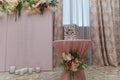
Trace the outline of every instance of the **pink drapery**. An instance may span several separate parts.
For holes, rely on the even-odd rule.
[[[90,0],[90,18],[91,16],[90,21],[91,33],[91,37],[93,44],[93,55],[92,53],[93,59],[92,57],[93,61],[93,64],[96,65],[109,66],[107,65],[117,66],[120,62],[120,46],[119,48],[120,44],[120,4],[119,6],[120,0]]]
[[[63,18],[62,20],[63,14],[62,16],[63,12],[63,9],[62,11],[63,7],[62,4],[63,6],[63,0],[57,0],[58,2],[58,6],[56,12],[55,10],[53,21],[54,19],[53,23],[54,21],[53,25],[54,23],[53,30],[53,40],[63,40],[63,25],[62,27],[63,23],[62,25]],[[57,58],[57,56],[54,52],[53,55],[53,67],[57,67],[59,65],[57,63],[59,62]]]
[[[63,52],[78,51],[80,55],[80,59],[82,60],[85,56],[87,52],[90,47],[91,43],[91,41],[89,40],[79,39],[81,40],[58,40],[54,41],[54,44],[53,45],[55,50],[58,54],[59,59],[61,59],[62,55],[62,51]],[[85,80],[86,79],[85,76],[84,71],[80,70],[79,69],[76,73],[75,71],[75,80]],[[61,80],[71,80],[71,79],[70,76],[71,78],[70,74],[66,73],[66,71],[63,71],[61,75]]]
[[[62,20],[63,16],[63,0],[57,0],[58,2],[57,10],[55,11],[54,18],[54,29],[53,36],[54,34],[53,39],[56,40],[63,40],[63,23],[62,25],[63,19]]]
[[[78,50],[79,54],[80,52],[81,58],[82,60],[85,56],[91,44],[91,41],[89,40],[79,39],[81,40],[58,40],[54,41],[54,47],[55,51],[59,54],[59,58],[60,57],[63,55],[60,53],[65,52],[74,51]]]
[[[75,76],[74,75],[74,80],[86,80],[86,78],[83,70],[79,70],[75,72],[74,74]],[[71,75],[64,70],[61,75],[61,76],[60,80],[72,80],[71,77]]]
[[[16,66],[16,69],[20,69],[26,67],[30,67],[34,68],[37,67],[41,67],[41,70],[51,70],[52,68],[52,32],[53,20],[52,22],[53,17],[53,13],[49,11],[44,11],[46,12],[42,15],[38,14],[29,16],[24,12],[26,12],[23,8],[22,12],[21,17],[15,22],[14,16],[10,15],[9,16],[5,15],[2,17],[0,17],[0,71],[7,71],[9,70],[9,66]]]

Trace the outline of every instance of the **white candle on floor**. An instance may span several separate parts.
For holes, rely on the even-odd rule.
[[[28,72],[28,68],[26,68],[28,67],[24,68],[24,72],[27,73]]]
[[[28,68],[28,73],[31,74],[33,73],[33,68]]]
[[[20,75],[23,76],[25,72],[24,73],[24,69],[20,69]]]
[[[39,73],[40,71],[40,67],[36,67],[36,72]]]
[[[18,75],[20,72],[20,70],[15,70],[15,74]]]
[[[9,71],[9,73],[13,74],[15,71],[15,66],[10,66]]]

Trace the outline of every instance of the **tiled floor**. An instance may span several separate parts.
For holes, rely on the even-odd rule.
[[[92,66],[88,67],[85,71],[85,72],[87,80],[120,80],[120,67],[101,67],[95,66]],[[55,70],[47,72],[42,72],[38,74],[35,73],[31,75],[27,74],[26,74],[23,76],[16,75],[12,74],[7,73],[9,72],[1,73],[0,74],[0,80],[60,80],[60,74],[62,70],[60,69],[55,69]]]

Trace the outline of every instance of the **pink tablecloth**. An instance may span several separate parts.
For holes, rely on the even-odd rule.
[[[81,39],[77,40],[58,40],[54,41],[54,44],[53,45],[56,52],[58,53],[60,59],[62,56],[62,52],[63,52],[78,51],[80,55],[80,59],[82,60],[86,55],[86,54],[89,49],[91,44],[91,40],[88,40]],[[75,73],[75,77],[76,79],[74,80],[85,80],[85,76],[84,71],[80,70],[82,71],[78,71]],[[61,75],[61,80],[71,80],[70,77],[70,75],[64,71],[63,71]]]

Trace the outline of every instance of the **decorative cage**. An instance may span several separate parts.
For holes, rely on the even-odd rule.
[[[75,24],[70,24],[62,26],[64,27],[64,40],[75,39],[80,39],[80,33],[79,26],[78,26]]]

